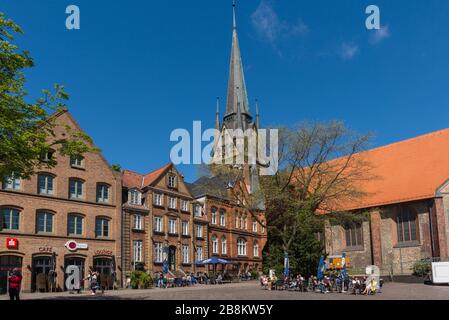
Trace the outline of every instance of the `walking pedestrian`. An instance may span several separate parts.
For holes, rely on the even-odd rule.
[[[90,270],[87,279],[89,282],[90,287],[91,291],[91,295],[95,295],[98,287],[98,274],[94,271]]]
[[[9,277],[9,292],[10,300],[20,300],[20,292],[21,288],[22,276],[20,271],[18,268],[14,268]]]

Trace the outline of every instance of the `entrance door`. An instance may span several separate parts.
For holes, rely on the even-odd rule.
[[[175,271],[176,269],[176,247],[174,246],[170,246],[168,252],[168,266],[170,271]]]
[[[110,258],[94,258],[94,270],[99,273],[99,279],[100,287],[103,288],[107,289],[111,289],[113,285],[113,278],[112,259]]]
[[[45,292],[49,291],[48,280],[48,275],[51,269],[52,263],[51,264],[52,258],[48,256],[33,257],[32,268],[32,291]]]
[[[9,255],[3,255],[5,256],[0,256],[0,294],[6,294],[8,289],[8,278],[9,272],[11,272],[14,268],[18,268],[21,269],[22,267],[22,257]]]
[[[80,288],[84,288],[84,283],[83,279],[85,278],[84,269],[85,271],[85,260],[84,258],[74,257],[70,257],[65,259],[65,268],[64,272],[65,274],[64,279],[64,285],[65,287],[65,282],[67,278],[67,274],[65,273],[65,269],[66,270],[68,266],[72,265],[77,266],[79,270],[80,280]]]

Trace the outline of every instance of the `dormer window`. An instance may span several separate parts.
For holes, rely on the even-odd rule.
[[[130,204],[137,205],[141,205],[141,192],[135,189],[133,189],[129,191],[128,196],[128,203]]]
[[[195,204],[194,207],[194,216],[197,217],[201,217],[202,215],[201,209],[201,205],[197,204]]]
[[[174,175],[169,175],[168,178],[168,187],[173,188],[177,187],[176,186],[176,176]]]
[[[56,151],[52,150],[47,150],[49,151],[42,153],[44,154],[41,154],[40,158],[42,162],[50,162],[53,158],[54,152]]]
[[[84,158],[81,156],[74,156],[70,158],[70,163],[71,167],[78,168],[84,168]]]

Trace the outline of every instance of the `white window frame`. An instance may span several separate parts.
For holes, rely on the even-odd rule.
[[[212,224],[216,225],[217,223],[217,210],[216,208],[212,208],[211,211],[211,224]]]
[[[154,243],[154,261],[158,263],[164,262],[163,261],[163,244],[159,242],[155,242],[157,243]]]
[[[220,211],[220,225],[222,226],[226,226],[226,215],[225,211]]]
[[[44,210],[38,210],[36,214],[36,233],[40,234],[41,233],[53,233],[54,227],[54,213]],[[43,231],[39,230],[38,220],[40,215],[43,215],[44,219],[44,229]],[[50,216],[51,218],[51,229],[49,232],[48,227],[48,219],[46,219]]]
[[[69,179],[69,188],[70,198],[73,199],[82,199],[84,196],[84,192],[85,186],[84,188],[84,183],[82,180],[74,178],[70,178],[72,179]],[[72,184],[74,184],[75,192],[76,193],[72,193]],[[80,193],[77,192],[80,191]]]
[[[189,264],[190,262],[189,255],[189,251],[190,249],[188,245],[182,245],[182,263],[185,264]]]
[[[177,199],[178,198],[174,197],[169,196],[168,199],[169,208],[172,209],[176,209],[177,207]]]
[[[168,175],[168,187],[172,188],[176,188],[177,182],[176,175]]]
[[[38,174],[38,192],[39,194],[52,195],[54,194],[55,181],[55,177],[49,174]],[[42,189],[40,183],[40,178],[43,177],[44,177],[45,181],[45,187],[46,188]],[[51,189],[49,189],[49,181],[51,178]]]
[[[227,253],[227,241],[226,237],[223,236],[221,240],[221,253],[224,255],[228,254]]]
[[[257,241],[255,241],[253,245],[253,256],[255,257],[259,257],[259,245]]]
[[[201,217],[202,215],[202,206],[199,204],[195,204],[194,207],[194,216],[197,217]]]
[[[143,262],[143,241],[141,240],[134,240],[133,243],[133,262],[135,263],[139,263]]]
[[[13,173],[13,174],[4,178],[3,183],[3,189],[10,190],[20,190],[21,188],[21,178]]]
[[[239,238],[237,242],[237,252],[239,256],[246,256],[247,254],[247,241],[241,238]]]
[[[196,253],[196,260],[199,261],[203,260],[203,247],[199,246],[198,248],[197,246]]]
[[[182,221],[182,235],[188,236],[189,234],[189,221]]]
[[[177,232],[177,220],[175,219],[169,219],[169,234],[176,234]]]
[[[154,193],[153,199],[154,203],[154,205],[159,206],[163,206],[163,194],[159,193]]]
[[[96,199],[98,203],[109,203],[109,196],[110,192],[109,189],[110,189],[108,185],[104,183],[98,183],[97,186],[96,195]],[[100,197],[99,194],[99,189],[100,191]],[[106,193],[106,198],[105,196]]]
[[[133,217],[134,215],[133,225],[133,229],[136,230],[143,230],[143,215],[139,214],[134,214]]]
[[[252,226],[252,231],[257,233],[258,230],[256,229],[258,229],[257,224],[258,224],[257,221],[253,221]]]
[[[76,156],[78,157],[70,157],[70,165],[71,167],[80,168],[84,168],[84,157],[80,156]]]
[[[128,203],[132,205],[141,205],[142,201],[142,193],[139,191],[135,189],[131,189],[128,193]]]
[[[199,224],[197,224],[196,227],[196,237],[199,238],[203,238],[203,225]]]
[[[163,218],[159,216],[155,216],[154,219],[154,231],[157,232],[163,232]]]
[[[181,199],[181,210],[185,212],[188,212],[189,210],[189,202],[187,200]]]
[[[212,242],[212,252],[213,254],[217,254],[219,253],[218,250],[218,238],[214,235],[211,240]]]

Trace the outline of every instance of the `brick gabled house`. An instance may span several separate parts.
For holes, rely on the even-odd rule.
[[[23,275],[23,283],[22,287],[25,292],[33,291],[65,290],[65,270],[68,265],[75,265],[79,267],[81,277],[85,278],[89,269],[94,269],[107,276],[110,287],[115,278],[117,287],[121,285],[121,225],[120,221],[121,205],[121,174],[114,171],[99,152],[87,153],[78,158],[63,157],[56,149],[45,157],[57,159],[57,165],[53,168],[38,168],[36,174],[26,180],[19,177],[3,177],[0,192],[0,294],[5,292],[7,272],[15,267],[21,268]],[[52,116],[56,123],[54,139],[62,139],[73,132],[82,131],[72,115],[65,109]],[[65,126],[72,128],[69,133]],[[56,273],[56,277],[48,276]]]
[[[249,195],[236,196],[236,193],[245,193],[247,187],[241,179],[232,186],[227,182],[218,177],[202,177],[193,183],[188,185],[196,202],[200,204],[204,212],[208,222],[208,257],[216,256],[229,261],[233,264],[225,265],[217,265],[217,271],[227,271],[237,274],[242,272],[255,271],[262,271],[263,264],[262,255],[262,251],[267,241],[266,229],[262,226],[266,223],[264,210],[255,209],[251,211],[244,205],[240,202]]]
[[[195,271],[194,263],[197,247],[204,244],[203,238],[207,233],[207,227],[200,215],[194,218],[192,203],[193,199],[184,182],[184,178],[172,163],[170,163],[148,174],[140,174],[126,170],[123,173],[123,257],[123,267],[127,277],[134,270],[144,270],[153,275],[164,270],[164,260],[166,260],[169,273],[175,276]],[[193,237],[196,231],[194,227],[197,220],[201,222],[203,237]]]

